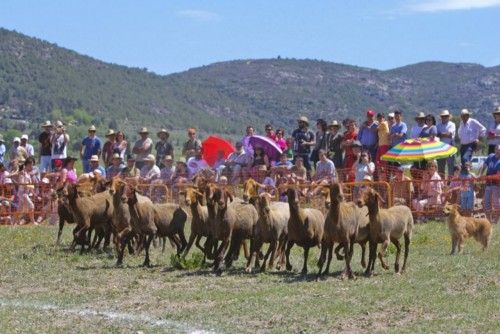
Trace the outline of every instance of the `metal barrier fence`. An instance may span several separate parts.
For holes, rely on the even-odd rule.
[[[500,217],[500,182],[481,178],[474,180],[411,180],[407,177],[400,174],[389,177],[391,181],[341,182],[346,201],[356,201],[364,188],[369,187],[373,188],[380,194],[383,201],[381,205],[386,208],[397,204],[408,205],[416,217],[440,217],[444,215],[443,208],[446,202],[461,204],[462,212],[466,214],[479,215],[486,215],[494,222]],[[52,223],[57,222],[57,209],[58,201],[56,193],[50,184],[39,183],[37,184],[0,184],[0,224],[16,224],[33,220],[37,222],[48,221]],[[185,202],[181,190],[193,184],[187,183],[176,184],[171,186],[158,182],[147,184],[135,184],[136,189],[142,194],[149,197],[156,203],[173,202],[182,206]],[[301,189],[301,204],[307,207],[315,207],[326,213],[327,193],[321,185],[312,185],[306,181],[298,185]],[[236,197],[242,197],[243,193],[242,184],[237,185],[223,185],[229,188]],[[92,194],[95,190],[90,182],[79,185],[79,192]],[[286,202],[285,189],[278,184],[275,189],[280,200]],[[337,174],[341,177],[347,174]]]

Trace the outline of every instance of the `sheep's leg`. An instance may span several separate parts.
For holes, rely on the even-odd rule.
[[[344,248],[343,247],[342,244],[340,244],[335,248],[335,252],[337,260],[342,261],[344,260],[344,255],[340,254],[340,250]]]
[[[251,273],[255,265],[256,258],[258,255],[258,250],[260,249],[261,245],[259,238],[255,238],[251,240],[250,245],[250,255],[247,261],[247,264],[245,270],[246,272]],[[238,248],[240,247],[239,245]]]
[[[307,267],[307,263],[309,252],[309,247],[307,246],[305,247],[304,248],[304,260],[303,267],[301,273],[302,275],[306,275],[308,271]]]
[[[60,217],[59,220],[59,228],[57,236],[56,245],[60,245],[60,241],[63,230],[64,224],[65,224],[65,220],[64,219]]]
[[[320,256],[317,263],[318,269],[318,280],[322,274],[322,272],[323,266],[326,260],[328,247],[327,246],[326,242],[323,242],[322,244]]]
[[[266,271],[267,267],[267,262],[270,256],[269,268],[272,268],[274,265],[274,258],[276,253],[277,245],[278,242],[276,241],[271,241],[269,245],[268,249],[264,257],[263,262],[260,268],[261,271]]]
[[[362,252],[361,257],[361,264],[362,268],[366,268],[367,265],[366,260],[366,242],[362,243],[360,243],[361,248]]]
[[[111,240],[111,232],[108,228],[105,233],[103,248],[104,251],[108,250]]]
[[[246,241],[244,239],[242,242],[243,252],[244,250],[244,255],[247,260],[250,258],[250,254],[248,246]],[[238,253],[239,255],[239,250],[240,248],[238,245]]]
[[[151,243],[155,236],[153,235],[155,234],[150,234],[152,235],[148,235],[146,239],[144,241],[145,255],[145,259],[143,265],[143,266],[148,267],[150,267],[150,262],[149,251]]]
[[[329,274],[330,266],[332,260],[334,249],[333,247],[334,245],[333,241],[328,247],[328,253],[327,264],[325,269],[324,274],[327,275]]]
[[[121,235],[122,234],[119,239],[118,256],[116,265],[120,267],[123,263],[123,261],[125,246],[129,244],[130,239],[130,235],[129,231],[126,231],[124,234],[122,231]]]
[[[396,253],[395,264],[394,269],[395,267],[395,272],[399,274],[400,272],[400,261],[401,249],[401,245],[398,239],[391,239],[392,243],[395,245],[396,249]]]
[[[460,237],[458,239],[458,254],[461,254],[463,249],[464,238]]]
[[[231,238],[225,238],[227,239],[223,240],[218,250],[217,251],[214,262],[214,270],[215,272],[219,277],[222,273],[222,264],[224,259],[224,255],[230,243]]]
[[[233,262],[234,261],[238,259],[238,255],[240,248],[241,243],[240,240],[233,237],[230,242],[229,245],[229,249],[226,254],[225,259],[224,259],[226,267],[231,267]]]
[[[405,245],[404,262],[403,260],[402,272],[404,272],[406,270],[407,260],[409,252],[410,240],[410,236],[409,234],[405,234],[404,237]]]
[[[377,243],[371,240],[369,242],[369,258],[367,267],[365,271],[365,276],[369,277],[370,276],[371,276],[374,269],[374,262],[376,259],[376,257]]]
[[[278,245],[278,251],[276,255],[277,258],[278,256],[278,263],[276,267],[279,271],[280,270],[285,267],[285,252],[286,242],[286,238],[280,238]]]
[[[180,254],[183,252],[187,245],[187,242],[184,231],[182,228],[177,234],[177,236],[180,242],[180,249],[178,250],[178,254]]]
[[[292,270],[292,266],[290,262],[290,253],[292,246],[293,248],[294,242],[292,241],[288,241],[285,253],[286,257],[286,269],[287,271],[291,271]]]
[[[389,239],[385,239],[383,243],[382,244],[380,252],[378,254],[382,267],[386,270],[390,269],[389,268],[387,264],[385,262],[383,258],[384,258],[386,250],[389,244]]]
[[[347,275],[348,279],[353,279],[354,277],[351,266],[351,261],[353,254],[353,248],[354,244],[352,240],[348,240],[344,243],[345,261],[345,267],[346,265],[345,272]]]
[[[162,237],[161,239],[162,243],[162,253],[164,253],[166,248],[166,237]]]

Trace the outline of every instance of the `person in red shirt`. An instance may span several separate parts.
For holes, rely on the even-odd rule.
[[[276,141],[276,135],[273,129],[272,125],[268,124],[265,127],[266,137],[267,137],[275,141]]]
[[[353,151],[353,145],[356,140],[357,142],[357,134],[358,134],[355,121],[348,119],[344,121],[344,126],[348,129],[344,133],[342,142],[341,147],[344,151],[344,169],[350,170],[354,164],[356,160],[356,156]]]

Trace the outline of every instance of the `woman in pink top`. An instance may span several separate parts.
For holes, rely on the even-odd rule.
[[[287,149],[287,142],[285,138],[284,139],[285,132],[283,128],[280,128],[276,130],[276,138],[275,140],[276,142],[283,152],[285,152]]]
[[[63,168],[62,175],[62,183],[66,182],[70,184],[77,184],[78,180],[77,174],[75,169],[74,168],[74,164],[77,159],[76,158],[68,157],[65,161],[65,167]]]

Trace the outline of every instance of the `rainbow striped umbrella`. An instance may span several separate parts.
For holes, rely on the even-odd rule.
[[[382,160],[402,163],[415,161],[439,159],[451,156],[457,152],[457,148],[455,147],[435,139],[431,141],[429,138],[419,138],[415,139],[409,139],[393,147],[385,154],[381,158]]]

